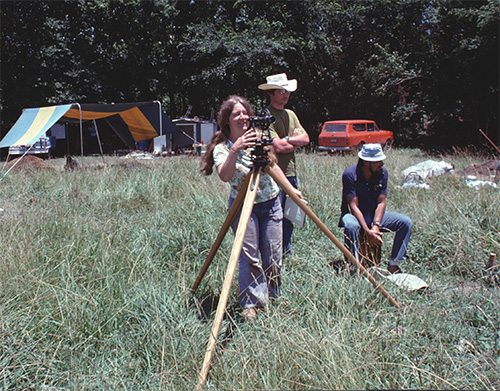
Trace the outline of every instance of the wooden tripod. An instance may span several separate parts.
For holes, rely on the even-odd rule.
[[[242,247],[244,238],[253,207],[262,172],[261,166],[258,170],[254,168],[247,176],[243,184],[247,183],[247,187],[242,187],[229,212],[221,232],[225,229],[224,235],[239,211],[239,206],[234,207],[237,201],[240,205],[244,197],[243,205],[232,249],[230,256],[222,290],[220,296],[203,364],[199,376],[197,390],[201,390],[206,381],[210,367],[210,363],[213,356],[218,335],[225,311],[232,282]],[[223,235],[219,242],[217,239],[209,255],[213,252],[212,259],[221,243]],[[202,276],[198,276],[195,285],[191,290],[193,294],[201,279]],[[208,258],[204,266],[203,275],[211,261],[207,265]]]
[[[224,223],[191,290],[191,294],[194,294],[214,257],[224,237],[235,218],[243,203],[242,210],[226,272],[223,286],[220,296],[203,364],[199,376],[197,391],[201,391],[207,379],[211,360],[215,351],[215,347],[228,299],[229,293],[241,250],[248,223],[253,207],[263,167],[254,168],[246,177],[242,187],[228,213]],[[264,169],[286,193],[326,235],[342,252],[359,271],[365,277],[375,286],[376,290],[386,297],[393,306],[399,308],[400,306],[389,294],[367,271],[363,266],[321,221],[312,211],[292,190],[290,183],[282,181],[271,166],[267,165]]]

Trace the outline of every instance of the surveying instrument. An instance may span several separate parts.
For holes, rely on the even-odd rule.
[[[342,252],[347,259],[357,268],[361,275],[365,277],[374,285],[376,290],[385,296],[394,307],[401,307],[352,254],[321,221],[312,211],[293,191],[291,185],[288,181],[284,182],[276,172],[274,167],[269,165],[268,151],[265,147],[272,144],[269,127],[275,120],[267,109],[257,115],[249,118],[250,127],[255,131],[257,125],[262,131],[262,138],[258,140],[251,152],[253,162],[252,167],[245,179],[237,196],[228,212],[222,227],[191,289],[191,293],[194,294],[212,261],[228,230],[241,208],[240,219],[236,231],[223,285],[218,304],[203,364],[199,376],[197,391],[201,391],[207,379],[211,360],[214,354],[219,332],[226,308],[231,286],[241,251],[246,230],[253,208],[261,176],[263,171],[270,175],[273,179],[285,192]]]

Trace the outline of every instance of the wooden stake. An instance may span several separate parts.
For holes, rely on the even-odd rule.
[[[302,202],[298,196],[294,193],[289,182],[283,182],[279,176],[275,173],[273,167],[267,166],[265,170],[296,203],[306,214],[342,252],[351,262],[354,265],[360,270],[361,274],[369,280],[379,292],[383,294],[388,299],[391,304],[397,308],[401,307],[378,282],[373,277],[352,254],[321,221],[304,202]]]
[[[210,367],[211,360],[215,351],[215,347],[226,306],[230,290],[237,265],[247,227],[253,208],[257,190],[260,182],[262,168],[260,168],[256,174],[252,171],[247,192],[246,193],[238,226],[236,232],[231,254],[229,260],[225,278],[211,332],[203,364],[199,376],[199,381],[196,390],[201,391],[206,381]]]
[[[486,134],[480,129],[479,128],[480,133],[493,145],[496,150],[500,153],[500,150]]]

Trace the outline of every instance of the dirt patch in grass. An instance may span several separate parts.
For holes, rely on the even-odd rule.
[[[54,170],[54,168],[42,159],[35,156],[29,155],[25,155],[24,157],[20,157],[12,160],[7,163],[5,170],[8,170],[12,168],[12,170],[41,170],[45,169]]]

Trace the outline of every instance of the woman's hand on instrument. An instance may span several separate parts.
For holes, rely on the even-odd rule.
[[[236,140],[231,148],[237,152],[244,149],[254,146],[257,140],[257,136],[256,132],[252,129],[251,129],[247,131],[241,136]]]

